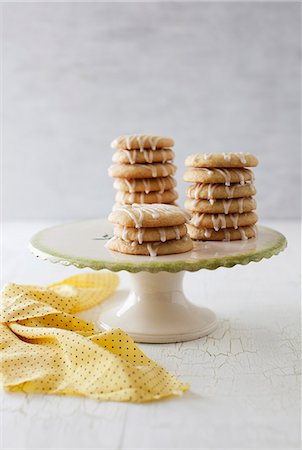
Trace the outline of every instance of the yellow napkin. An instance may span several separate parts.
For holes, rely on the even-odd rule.
[[[96,305],[109,296],[115,289],[118,283],[118,276],[110,272],[102,273],[86,273],[74,276],[47,287],[8,284],[2,292],[0,335],[1,352],[0,369],[3,387],[10,391],[20,391],[28,393],[58,394],[65,395],[69,394],[85,396],[99,400],[143,402],[174,395],[181,395],[189,386],[180,382],[172,375],[142,353],[129,336],[121,330],[117,329],[102,333],[95,330],[92,324],[76,317],[73,314]]]

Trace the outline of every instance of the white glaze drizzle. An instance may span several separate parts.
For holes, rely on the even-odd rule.
[[[121,144],[124,139],[125,141],[126,149],[131,150],[132,144],[135,140],[137,140],[140,151],[144,150],[147,144],[152,150],[156,150],[158,142],[163,137],[159,136],[153,136],[138,134],[133,134],[135,135],[121,136],[115,139],[112,143],[112,148],[116,148]]]
[[[130,209],[128,206],[124,205],[126,206],[122,206],[115,209],[115,211],[119,211],[124,212],[129,216],[134,223],[136,228],[141,228],[142,226],[143,214],[141,209]],[[137,217],[135,213],[137,211],[139,215],[139,217]]]
[[[235,213],[236,214],[231,214],[229,215],[232,222],[232,224],[235,230],[236,228],[237,230],[238,226],[239,214]]]
[[[151,163],[153,162],[153,154],[154,156],[153,150],[150,151],[145,149],[143,151],[145,160],[146,162]]]
[[[178,240],[181,238],[180,233],[180,231],[178,227],[176,226],[172,227],[174,228],[175,234],[175,239]]]
[[[150,168],[151,172],[153,178],[157,177],[157,169],[156,167],[152,165],[148,166],[144,165],[149,168]]]
[[[239,185],[235,184],[231,186],[225,186],[225,189],[227,196],[228,199],[233,198],[234,192],[237,186],[238,188],[238,186]]]
[[[169,175],[167,168],[165,165],[162,165],[162,169],[163,177],[165,177]]]
[[[122,235],[122,239],[125,241],[128,241],[128,229],[127,227],[123,227]]]
[[[243,206],[244,200],[244,198],[239,198],[238,201],[239,213],[243,213],[244,209],[244,204]]]
[[[123,150],[123,151],[127,156],[130,163],[131,164],[135,164],[136,162],[136,150],[130,150],[132,151],[127,150]]]
[[[202,214],[194,214],[194,216],[192,217],[190,221],[194,226],[199,227],[201,224],[204,217],[205,213],[200,213]]]
[[[250,227],[254,233],[255,235],[255,239],[258,235],[258,229],[256,225],[254,224],[255,225],[251,225]]]
[[[162,162],[163,164],[167,162],[168,160],[168,151],[167,153],[166,149],[162,149],[161,152]]]
[[[249,153],[237,152],[238,153],[230,152],[228,153],[223,153],[224,160],[226,161],[230,161],[232,156],[238,157],[239,158],[241,163],[244,164],[246,164],[246,155],[249,155]]]
[[[199,197],[200,191],[202,190],[203,184],[196,184],[194,187],[193,193],[194,199],[198,199]]]
[[[243,172],[239,169],[234,169],[235,173],[238,175],[239,179],[239,181],[240,185],[244,185],[245,183],[245,178]]]
[[[232,200],[227,200],[223,199],[223,201],[224,213],[227,214],[229,213],[229,211],[231,204]]]
[[[204,229],[204,235],[206,238],[210,238],[212,233],[212,229],[206,229],[208,228]]]
[[[154,248],[152,243],[147,243],[147,248],[150,256],[152,257],[156,257],[157,255],[157,248]]]
[[[224,177],[225,183],[226,186],[230,186],[231,181],[231,177],[230,172],[226,169],[218,168],[214,169]]]
[[[163,194],[163,193],[165,190],[165,182],[160,178],[156,179],[158,180],[158,183],[160,188],[159,193],[162,194]]]
[[[218,214],[212,214],[212,216],[211,217],[214,230],[217,231],[220,229],[222,229],[226,228],[226,218],[224,214],[220,213]]]
[[[137,237],[139,244],[142,244],[143,242],[144,229],[143,228],[139,228],[137,231]]]
[[[240,233],[241,239],[242,240],[246,240],[249,238],[246,236],[245,229],[244,231],[243,227],[239,227],[238,229]]]
[[[207,187],[208,193],[208,199],[211,200],[213,199],[214,194],[216,187],[217,189],[217,184],[208,184],[208,189]]]
[[[147,195],[150,192],[151,188],[150,184],[150,180],[148,179],[142,179],[142,180],[144,187],[144,191]]]
[[[226,161],[230,161],[231,159],[232,153],[223,153],[224,160]]]
[[[247,162],[244,154],[242,153],[244,152],[240,152],[237,154],[242,164],[246,164],[246,162]]]
[[[166,237],[166,232],[164,228],[159,228],[160,240],[161,242],[165,242],[167,238]]]
[[[134,179],[132,180],[124,179],[130,193],[131,193],[135,192],[136,180]]]

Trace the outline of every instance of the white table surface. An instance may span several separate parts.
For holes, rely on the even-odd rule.
[[[191,385],[191,390],[182,397],[146,404],[101,403],[83,398],[3,393],[2,398],[2,449],[17,449],[72,449],[133,449],[138,448],[221,449],[226,448],[255,449],[300,448],[300,294],[300,257],[299,224],[295,222],[271,222],[262,223],[284,233],[288,240],[288,247],[285,252],[268,260],[243,266],[186,274],[184,287],[187,295],[194,303],[211,307],[217,314],[219,321],[218,329],[210,336],[186,343],[153,345],[139,345],[149,356]],[[4,249],[2,253],[4,264],[2,283],[9,282],[46,285],[75,273],[77,269],[53,264],[34,258],[27,249],[27,242],[31,235],[54,222],[11,222],[4,224]],[[127,273],[121,271],[121,289],[127,289]]]

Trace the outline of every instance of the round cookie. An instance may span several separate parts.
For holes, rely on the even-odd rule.
[[[135,228],[125,227],[118,225],[114,225],[114,235],[121,238],[125,241],[138,241],[140,244],[144,242],[150,242],[159,241],[164,242],[170,240],[177,240],[181,238],[186,235],[187,231],[185,223],[184,225],[164,227],[155,228],[151,227],[147,228]]]
[[[241,152],[237,153],[232,152],[228,153],[202,153],[190,155],[185,159],[185,165],[189,167],[202,168],[229,168],[254,167],[258,165],[258,161],[256,157],[249,153],[243,153]]]
[[[172,149],[167,149],[151,150],[146,150],[141,151],[133,150],[120,150],[114,153],[112,160],[113,162],[123,164],[148,163],[153,163],[160,162],[165,163],[173,160],[175,155]]]
[[[253,225],[257,222],[258,218],[256,212],[238,214],[240,213],[233,213],[225,215],[224,213],[218,214],[194,213],[193,212],[192,217],[189,223],[197,228],[213,228],[216,232],[220,229],[228,228],[232,228],[236,229],[239,227]]]
[[[239,168],[228,168],[230,169],[222,168],[190,168],[185,172],[184,177],[184,181],[196,183],[207,183],[205,184],[224,183],[225,185],[229,185],[233,183],[237,183],[244,184],[248,181],[252,182],[254,180],[254,176],[253,172],[249,169]]]
[[[116,205],[107,219],[114,224],[130,227],[140,228],[175,226],[184,224],[187,221],[188,217],[187,213],[178,207],[173,205],[161,204],[134,204],[130,205]]]
[[[175,174],[176,168],[175,164],[169,163],[164,164],[160,163],[154,163],[152,164],[115,164],[110,167],[108,171],[109,176],[117,178],[135,179],[165,177],[170,176]]]
[[[111,148],[118,149],[132,150],[139,149],[143,152],[143,149],[150,149],[155,150],[159,148],[168,148],[174,146],[174,142],[173,139],[161,136],[151,135],[136,134],[132,135],[128,135],[120,136],[114,139],[111,144]]]
[[[196,184],[196,185],[188,187],[186,191],[187,197],[195,199],[227,199],[245,197],[250,197],[256,194],[256,190],[253,184],[247,184],[243,185],[239,184],[232,184],[229,186],[222,184]]]
[[[158,178],[136,179],[132,179],[130,180],[122,178],[116,178],[113,185],[116,190],[133,193],[134,192],[144,192],[148,194],[150,192],[158,192],[162,193],[167,190],[173,189],[177,185],[176,181],[173,177],[169,176],[168,177]]]
[[[201,212],[213,214],[222,213],[226,214],[233,213],[238,213],[249,212],[256,209],[256,201],[250,197],[245,198],[235,199],[227,199],[225,200],[221,199],[213,200],[191,199],[187,198],[185,202],[185,209],[195,212]]]
[[[216,241],[246,240],[250,238],[254,238],[257,234],[257,230],[256,226],[249,226],[239,227],[238,229],[230,228],[223,229],[216,231],[213,229],[201,228],[197,228],[191,224],[187,224],[188,233],[193,240]]]
[[[162,193],[156,192],[151,192],[147,194],[144,192],[134,193],[130,193],[122,191],[118,191],[116,194],[115,199],[117,203],[123,204],[144,203],[148,204],[159,203],[173,203],[178,197],[178,193],[174,190],[167,190]]]
[[[137,255],[156,256],[174,254],[183,253],[192,250],[193,246],[192,240],[187,234],[179,240],[171,240],[164,242],[156,242],[144,243],[140,244],[136,241],[130,242],[125,241],[118,237],[114,237],[106,243],[106,247],[110,250],[133,255]]]

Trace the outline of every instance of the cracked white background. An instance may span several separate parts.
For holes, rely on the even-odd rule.
[[[170,449],[300,449],[301,368],[300,325],[300,255],[299,226],[298,222],[272,221],[262,223],[275,228],[287,236],[289,245],[285,252],[268,260],[230,269],[206,270],[185,274],[184,291],[194,303],[210,307],[218,315],[219,327],[210,336],[182,344],[140,345],[144,352],[190,385],[190,391],[182,397],[144,405],[108,403],[100,403],[82,398],[20,395],[4,394],[2,398],[2,446],[6,449]],[[6,262],[3,281],[47,285],[77,272],[75,268],[57,265],[34,258],[26,248],[29,237],[42,228],[55,224],[55,222],[10,222],[5,227],[5,247],[3,256]],[[127,274],[120,271],[121,281],[119,291],[129,288]]]
[[[289,243],[288,249],[277,257],[245,266],[185,274],[185,292],[194,303],[211,307],[217,314],[220,325],[211,336],[183,344],[140,345],[147,354],[191,385],[190,391],[181,398],[143,405],[100,403],[82,398],[15,395],[3,394],[1,405],[1,444],[3,449],[191,449],[300,449],[300,256],[299,223],[279,219],[298,218],[300,205],[299,182],[299,65],[299,4],[294,2],[122,3],[14,3],[2,5],[3,15],[3,212],[8,222],[4,225],[3,282],[47,285],[77,272],[74,268],[55,265],[35,259],[26,248],[28,240],[38,230],[66,219],[105,216],[111,208],[114,192],[106,172],[113,153],[108,144],[118,134],[136,132],[166,134],[175,138],[178,170],[178,190],[183,201],[185,184],[181,181],[185,154],[202,151],[251,151],[259,157],[260,164],[256,171],[257,202],[261,222],[284,233]],[[126,273],[121,272],[121,290],[129,288]],[[280,220],[265,222],[268,217]]]

